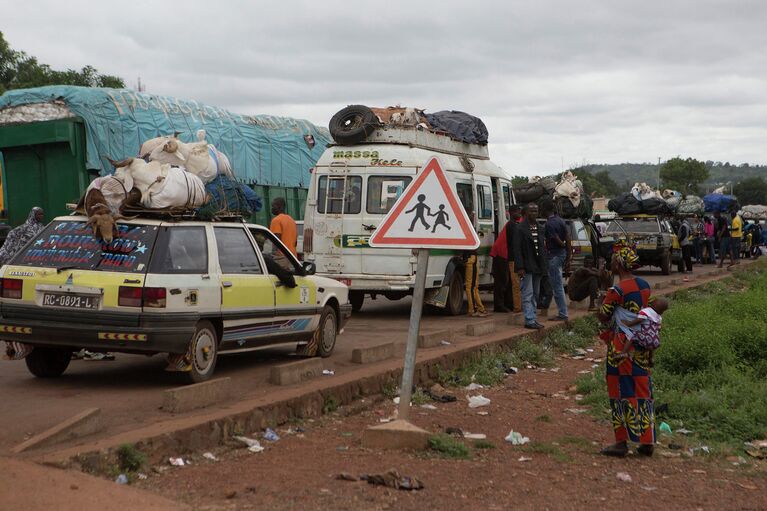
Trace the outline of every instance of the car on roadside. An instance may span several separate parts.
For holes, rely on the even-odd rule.
[[[338,281],[314,275],[313,264],[301,264],[269,229],[237,220],[220,222],[140,218],[118,222],[118,234],[110,244],[97,239],[84,216],[66,216],[55,219],[0,271],[0,340],[6,341],[9,359],[24,358],[31,373],[39,377],[58,377],[66,370],[73,352],[83,349],[95,352],[120,352],[153,355],[167,352],[169,370],[181,371],[189,382],[203,382],[212,376],[219,355],[244,352],[277,345],[294,344],[301,355],[329,357],[351,312],[347,287]]]
[[[617,239],[626,239],[636,243],[640,266],[656,266],[660,268],[663,275],[669,275],[674,264],[679,268],[682,263],[681,249],[677,237],[668,221],[655,215],[639,214],[612,219],[608,224],[605,233],[613,236]]]

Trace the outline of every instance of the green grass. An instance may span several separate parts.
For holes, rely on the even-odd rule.
[[[694,432],[693,440],[713,446],[718,443],[717,450],[742,449],[742,442],[765,437],[767,433],[767,275],[765,262],[759,262],[725,280],[714,282],[696,289],[675,293],[671,298],[671,305],[664,317],[660,349],[656,352],[653,373],[656,406],[663,403],[669,406],[669,412],[658,419],[669,423],[673,429],[684,427]],[[601,366],[595,373],[581,377],[577,382],[577,391],[585,396],[581,404],[592,405],[598,415],[607,416],[608,402],[603,370]]]
[[[538,422],[549,423],[553,422],[550,416],[545,414],[537,417],[534,419]]]
[[[446,434],[439,434],[429,437],[428,441],[430,449],[437,452],[442,458],[457,459],[470,459],[470,450],[464,443]]]
[[[536,367],[552,367],[555,363],[555,356],[560,353],[570,354],[576,349],[593,345],[597,331],[597,321],[592,315],[573,321],[569,328],[554,329],[537,343],[528,337],[521,338],[510,348],[484,348],[475,356],[466,361],[460,368],[449,371],[438,369],[437,381],[445,386],[466,386],[473,382],[488,386],[498,385],[506,376],[505,369],[511,367],[523,367],[529,365]]]
[[[323,414],[329,414],[335,412],[339,407],[339,403],[335,396],[331,395],[327,395],[324,399],[323,408]]]
[[[412,394],[411,398],[411,402],[413,405],[418,406],[429,403],[433,400],[426,392],[419,388]]]
[[[127,444],[127,443],[119,446],[117,453],[118,468],[123,472],[131,473],[132,472],[136,472],[142,468],[146,462],[146,455],[136,448],[135,444]]]
[[[475,449],[484,449],[486,450],[495,449],[496,447],[493,443],[485,439],[482,439],[474,441],[473,445]]]
[[[563,451],[561,447],[552,443],[540,442],[534,442],[518,447],[518,450],[526,453],[543,454],[551,457],[560,462],[570,462],[574,459],[570,455]]]

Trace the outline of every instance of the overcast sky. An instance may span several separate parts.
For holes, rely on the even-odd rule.
[[[676,156],[736,162],[767,163],[767,2],[761,0],[611,1],[398,1],[243,1],[127,2],[71,0],[67,1],[13,1],[13,9],[3,9],[0,28],[13,48],[23,50],[55,68],[79,68],[89,63],[105,73],[122,76],[130,87],[139,75],[148,92],[201,101],[240,113],[284,115],[305,118],[325,127],[332,114],[349,103],[382,106],[398,104],[434,110],[459,109],[481,117],[490,129],[490,158],[513,174],[543,173],[583,163],[651,162]]]

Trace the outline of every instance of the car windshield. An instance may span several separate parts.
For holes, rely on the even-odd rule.
[[[606,229],[605,233],[621,234],[624,230],[628,233],[639,233],[656,234],[660,232],[658,221],[656,218],[637,218],[635,219],[618,219],[610,221]]]
[[[83,221],[60,220],[52,222],[28,245],[12,260],[11,264],[24,266],[126,272],[146,272],[158,230],[157,226],[118,224],[118,234],[109,245],[95,238],[92,228]]]

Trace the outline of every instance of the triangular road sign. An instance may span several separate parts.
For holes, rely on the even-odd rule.
[[[443,170],[437,158],[433,156],[413,183],[409,185],[372,235],[369,241],[370,247],[474,249],[479,246],[479,239],[468,216]]]

